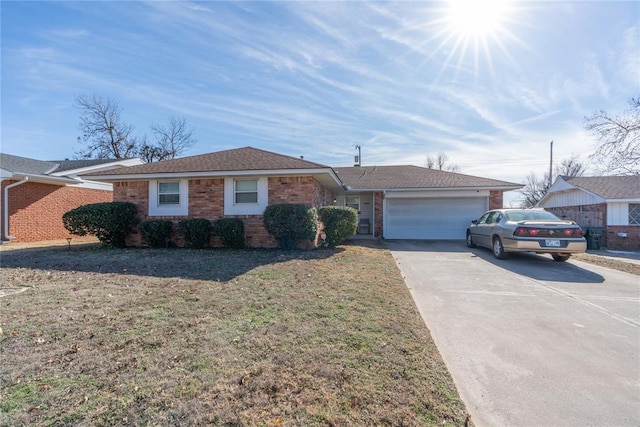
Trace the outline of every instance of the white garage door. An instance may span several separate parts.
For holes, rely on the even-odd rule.
[[[464,239],[466,229],[472,219],[478,219],[486,209],[488,203],[486,198],[443,198],[439,199],[417,198],[387,198],[386,203],[386,229],[384,234],[387,239]]]

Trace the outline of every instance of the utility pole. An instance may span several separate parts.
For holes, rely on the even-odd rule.
[[[553,167],[553,139],[550,143],[550,156],[549,175],[549,189],[552,185],[553,181],[552,175]]]
[[[361,165],[361,147],[360,145],[356,145],[355,147],[358,151],[358,155],[356,156],[355,157],[355,162],[354,167],[360,167]]]

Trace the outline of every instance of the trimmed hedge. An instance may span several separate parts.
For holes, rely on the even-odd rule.
[[[244,248],[244,243],[245,239],[244,232],[244,223],[239,218],[221,218],[214,221],[213,226],[213,233],[219,237],[224,247],[228,248],[239,249]]]
[[[299,241],[304,240],[313,241],[316,237],[318,222],[317,210],[300,204],[275,204],[267,207],[263,214],[263,224],[265,228],[276,240],[282,249],[295,249]]]
[[[324,224],[324,231],[326,235],[325,240],[329,247],[334,247],[356,234],[358,217],[356,210],[350,207],[336,206],[325,206],[318,209],[318,214],[322,223]]]
[[[85,205],[75,208],[65,213],[62,218],[64,226],[70,233],[78,236],[93,235],[99,239],[105,246],[120,247],[125,247],[125,238],[130,232],[132,227],[138,223],[137,208],[133,203],[127,202],[105,202]]]
[[[213,228],[210,220],[202,218],[190,218],[180,221],[178,224],[178,233],[184,236],[186,244],[193,248],[200,249],[208,246],[212,233]]]
[[[138,225],[138,229],[144,242],[151,247],[158,248],[169,247],[171,240],[171,234],[173,226],[172,222],[168,220],[149,220],[142,222]]]

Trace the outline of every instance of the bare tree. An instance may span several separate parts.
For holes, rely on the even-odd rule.
[[[172,159],[179,155],[195,144],[197,141],[193,135],[194,130],[187,127],[186,120],[182,118],[171,117],[167,125],[154,124],[151,128],[155,138],[155,143],[148,143],[145,136],[144,141],[140,146],[139,153],[141,158],[147,162],[151,162]]]
[[[579,161],[579,156],[573,154],[571,157],[563,160],[560,165],[556,165],[555,170],[555,177],[559,176],[574,177],[581,176],[585,175],[587,169],[586,165]]]
[[[435,164],[435,160],[431,155],[427,155],[427,157],[425,163],[426,168],[431,169],[433,169]]]
[[[122,110],[117,100],[93,94],[92,96],[82,95],[77,98],[76,105],[81,111],[80,123],[79,128],[82,132],[82,136],[77,139],[87,145],[77,153],[80,158],[114,158],[118,159],[138,156],[147,162],[151,162],[172,159],[181,154],[197,142],[194,136],[194,130],[187,127],[186,119],[171,117],[167,125],[153,124],[151,128],[154,136],[154,142],[149,142],[147,135],[137,138],[133,135],[134,127],[123,122],[120,116]]]
[[[522,208],[531,208],[537,204],[547,192],[550,187],[549,178],[549,172],[545,173],[542,179],[538,179],[535,173],[531,172],[526,178],[525,185],[520,191],[523,197],[522,200]]]
[[[449,157],[444,151],[440,151],[434,159],[431,155],[428,155],[426,159],[425,166],[429,169],[433,169],[435,168],[442,171],[443,170],[453,172],[458,172],[460,167],[456,164],[447,164]]]
[[[526,178],[525,185],[520,191],[523,197],[521,204],[523,208],[530,208],[534,206],[545,196],[552,184],[549,176],[549,172],[545,172],[543,178],[538,179],[535,173],[531,172]],[[580,162],[578,156],[573,155],[569,158],[564,160],[558,165],[554,166],[554,176],[572,177],[583,176],[586,172],[586,166]]]
[[[120,117],[121,109],[118,102],[111,98],[104,98],[95,94],[91,96],[82,95],[77,98],[76,105],[81,111],[79,129],[83,135],[77,139],[87,145],[76,154],[83,158],[126,158],[136,156],[136,141],[132,135],[134,127],[123,122]]]
[[[604,172],[610,174],[635,175],[640,174],[640,98],[632,98],[629,103],[630,107],[619,114],[611,115],[602,110],[585,119],[585,129],[591,132],[596,138],[598,142],[597,150],[591,157],[597,160],[602,167]]]

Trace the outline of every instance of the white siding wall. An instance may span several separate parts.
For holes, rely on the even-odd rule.
[[[548,198],[539,206],[545,208],[571,206],[576,206],[605,203],[605,199],[583,191],[578,189],[574,189],[550,194]]]
[[[608,225],[628,225],[629,219],[628,203],[607,203],[607,217]]]

